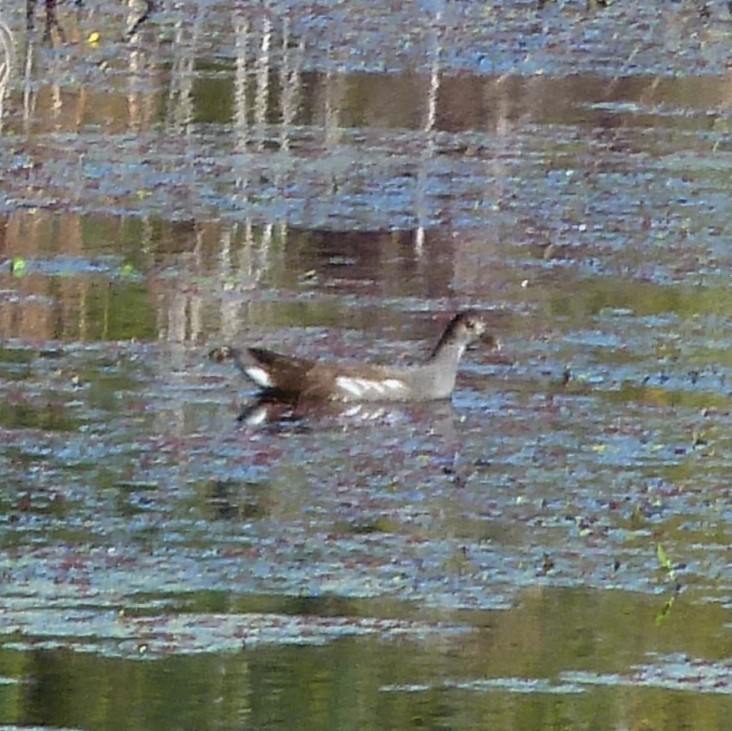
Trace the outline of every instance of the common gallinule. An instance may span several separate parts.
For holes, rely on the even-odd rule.
[[[481,314],[474,310],[464,310],[453,317],[429,357],[423,363],[401,366],[386,366],[364,363],[328,362],[288,356],[260,348],[250,347],[243,351],[226,345],[211,351],[210,356],[219,363],[230,359],[244,375],[265,391],[284,398],[344,401],[420,401],[449,398],[454,388],[459,361],[468,346],[480,339],[495,347],[497,343],[492,336],[486,334],[486,324]]]

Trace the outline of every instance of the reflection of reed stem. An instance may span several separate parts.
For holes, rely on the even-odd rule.
[[[4,90],[16,61],[15,50],[14,36],[9,26],[0,18],[0,89]]]
[[[428,198],[430,167],[436,149],[435,130],[437,121],[438,99],[441,84],[440,63],[443,50],[440,36],[439,27],[442,17],[440,12],[435,18],[433,56],[426,98],[426,113],[423,127],[425,143],[422,153],[418,170],[416,190],[415,213],[417,221],[417,225],[414,236],[415,253],[419,258],[423,252],[425,237],[425,227],[430,219],[430,210]]]
[[[147,21],[156,10],[155,0],[145,0],[146,4],[146,9],[131,25],[126,35],[126,40],[131,40],[137,33],[141,25]]]
[[[8,85],[9,80],[15,65],[15,50],[14,37],[12,32],[8,25],[0,18],[0,131],[2,128],[2,123],[4,108],[4,100]]]
[[[273,31],[271,21],[267,18],[263,18],[262,25],[261,42],[255,65],[255,71],[256,87],[254,103],[254,115],[258,136],[258,146],[262,150],[266,136],[267,112],[269,101],[269,76],[271,61],[270,53]]]

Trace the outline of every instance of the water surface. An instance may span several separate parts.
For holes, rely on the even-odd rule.
[[[45,40],[43,7],[27,32],[23,8],[0,4],[16,46],[0,117],[0,557],[2,572],[0,722],[4,728],[477,728],[630,727],[722,729],[727,727],[730,684],[730,321],[728,16],[724,4],[614,2],[608,9],[574,2],[300,4],[165,3],[125,40],[139,12],[97,1],[61,6]],[[209,348],[225,342],[256,343],[301,355],[394,360],[424,356],[453,312],[466,305],[484,310],[503,350],[468,352],[451,404],[269,410],[258,423],[236,421],[255,393],[235,372],[207,360]]]

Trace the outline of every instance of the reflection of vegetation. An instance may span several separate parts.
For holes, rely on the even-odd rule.
[[[673,593],[671,597],[666,601],[663,607],[656,617],[656,624],[659,625],[663,623],[670,613],[674,603],[676,596],[681,589],[681,585],[678,581],[674,566],[662,545],[659,543],[656,547],[657,558],[661,568],[665,571],[669,581],[674,584]]]
[[[101,282],[90,290],[90,297],[87,303],[87,311],[90,322],[96,323],[98,329],[93,339],[110,340],[126,340],[130,339],[153,340],[157,338],[156,313],[149,305],[149,294],[144,283],[140,283],[125,281],[124,284]]]
[[[21,277],[26,273],[27,269],[27,264],[26,260],[22,257],[14,257],[11,263],[11,272],[14,277]]]
[[[670,581],[677,584],[677,581],[675,569],[665,550],[661,544],[657,544],[656,548],[657,556],[660,565],[665,571]]]
[[[709,314],[732,318],[732,295],[726,282],[720,277],[719,285],[714,287],[712,282],[703,287],[675,283],[671,286],[662,283],[640,282],[636,279],[627,277],[590,278],[574,284],[571,293],[559,288],[550,300],[552,314],[564,318],[585,319],[589,316],[612,318],[627,316],[643,317],[675,315],[698,319],[700,315]]]
[[[35,354],[32,350],[21,348],[10,348],[0,347],[0,363],[23,364],[28,364],[32,363]]]
[[[202,486],[204,500],[202,508],[206,518],[210,520],[258,520],[267,517],[270,511],[267,501],[263,496],[262,487],[266,487],[255,481],[228,479],[215,479]]]
[[[70,416],[70,412],[64,404],[50,402],[43,405],[24,403],[10,404],[6,402],[0,402],[0,425],[10,428],[32,428],[53,431],[76,431],[79,425],[79,421]]]

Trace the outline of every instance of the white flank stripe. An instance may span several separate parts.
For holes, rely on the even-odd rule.
[[[377,381],[372,381],[364,379],[359,379],[361,384],[365,390],[369,390],[369,389],[377,391],[380,395],[384,394],[386,389],[381,382]]]
[[[337,385],[355,397],[359,397],[363,394],[363,389],[360,384],[361,379],[355,379],[342,376],[337,376],[336,381]]]
[[[249,366],[245,368],[245,370],[248,376],[258,385],[263,388],[273,388],[273,383],[269,373],[262,368],[257,366]]]
[[[373,396],[384,397],[397,392],[402,392],[406,390],[405,384],[398,379],[374,380],[355,377],[338,376],[336,380],[337,385],[353,397],[358,398],[370,393],[373,398]]]

